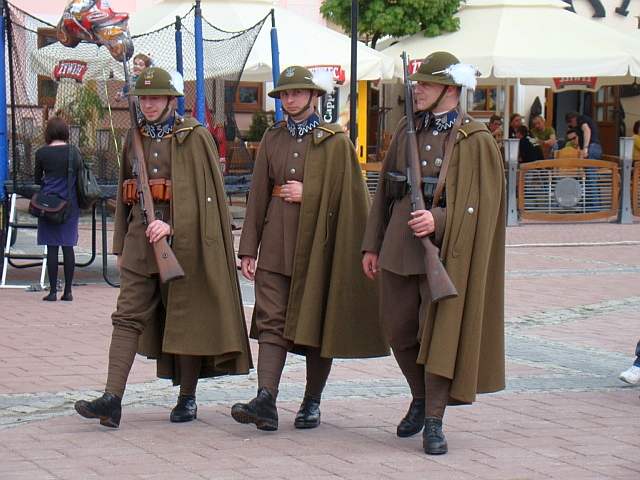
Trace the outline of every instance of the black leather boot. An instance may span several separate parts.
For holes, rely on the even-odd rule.
[[[172,410],[170,416],[170,422],[188,422],[197,419],[197,410],[196,397],[193,395],[179,395],[176,406]]]
[[[407,413],[398,425],[397,428],[397,437],[408,437],[419,433],[423,428],[425,420],[425,398],[413,398]]]
[[[442,431],[442,419],[431,417],[427,417],[425,421],[423,436],[423,444],[424,452],[428,454],[435,455],[444,454],[448,452],[448,447],[446,439]]]
[[[319,427],[321,414],[319,407],[321,398],[309,395],[305,395],[302,402],[299,410],[296,415],[293,427],[307,429]]]
[[[246,404],[238,403],[232,406],[231,413],[232,417],[239,423],[254,423],[258,429],[268,431],[274,431],[278,429],[278,415],[276,405],[276,400],[265,388],[261,388],[258,392],[258,396]]]
[[[96,399],[91,401],[81,400],[76,402],[74,406],[75,410],[82,416],[86,418],[99,418],[101,425],[108,427],[117,428],[120,422],[122,409],[121,406],[121,399],[111,393],[104,393],[102,397]]]

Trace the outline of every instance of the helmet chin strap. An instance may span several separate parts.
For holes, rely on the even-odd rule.
[[[313,90],[309,89],[309,99],[303,109],[300,110],[300,114],[307,111],[307,109],[311,106],[313,95]],[[282,107],[283,109],[287,115],[292,116],[291,112],[289,112],[283,105]]]
[[[438,98],[425,110],[428,112],[432,112],[438,105],[444,96],[448,88],[448,85],[443,85],[443,89],[440,94]]]

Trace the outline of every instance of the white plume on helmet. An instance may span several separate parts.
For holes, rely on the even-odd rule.
[[[183,77],[180,73],[176,71],[172,71],[170,74],[171,78],[171,83],[174,87],[179,93],[184,94],[184,82]]]
[[[455,82],[463,87],[473,90],[476,86],[477,82],[476,77],[480,76],[480,72],[472,65],[461,63],[453,64],[444,70],[444,73],[448,74]]]
[[[333,92],[335,84],[333,72],[328,70],[321,69],[316,71],[312,76],[312,80],[315,85],[320,87],[329,92]]]

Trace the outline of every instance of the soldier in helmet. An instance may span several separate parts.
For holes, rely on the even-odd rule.
[[[407,78],[414,81],[414,113],[423,190],[428,209],[412,211],[409,188],[403,179],[408,165],[407,126],[406,117],[399,122],[384,160],[363,243],[363,268],[366,275],[381,282],[381,323],[398,364],[408,383],[413,397],[408,411],[397,427],[398,437],[408,437],[423,431],[423,449],[428,454],[445,454],[449,447],[441,428],[447,404],[471,404],[478,393],[504,389],[504,341],[503,337],[504,307],[505,183],[501,153],[486,126],[465,114],[460,103],[462,87],[475,87],[476,68],[460,63],[453,54],[438,51],[426,57],[417,72]],[[431,301],[426,273],[423,244],[419,238],[428,235],[440,250],[440,256],[458,292],[458,296],[435,303]],[[443,195],[438,195],[433,187],[443,173],[446,179]],[[446,152],[449,145],[453,148],[449,159]],[[434,194],[438,196],[432,209]]]
[[[142,116],[140,129],[154,204],[144,207],[152,210],[156,219],[147,225],[142,223],[135,176],[133,130],[129,132],[124,144],[119,178],[113,244],[120,273],[120,290],[116,310],[112,315],[113,330],[109,352],[108,376],[104,394],[97,399],[76,401],[75,408],[85,418],[98,418],[103,426],[118,427],[121,419],[121,402],[136,352],[157,360],[157,373],[160,378],[168,378],[180,386],[178,401],[170,416],[171,422],[189,422],[197,417],[196,389],[199,378],[230,374],[246,374],[252,366],[238,280],[227,203],[217,152],[212,137],[198,121],[176,114],[177,98],[183,96],[177,87],[181,79],[160,68],[150,67],[140,74],[130,95],[137,95]],[[152,244],[168,236],[173,250],[185,273],[185,278],[165,284],[160,282]]]
[[[279,427],[276,400],[287,351],[306,356],[307,381],[303,401],[293,423],[296,428],[314,428],[320,424],[320,401],[334,358],[370,357],[388,355],[388,348],[379,327],[377,290],[371,286],[360,268],[360,245],[370,205],[370,199],[353,146],[339,125],[325,123],[314,106],[316,99],[332,88],[332,77],[326,86],[307,69],[301,66],[291,66],[283,71],[269,97],[280,98],[288,120],[277,123],[264,133],[256,159],[247,209],[238,251],[244,276],[255,282],[255,304],[250,335],[259,341],[257,397],[248,402],[233,405],[231,413],[236,422],[255,424],[258,429],[272,431]]]

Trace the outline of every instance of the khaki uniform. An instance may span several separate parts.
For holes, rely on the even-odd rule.
[[[468,116],[463,120],[454,149],[445,184],[446,207],[432,209],[435,223],[434,243],[441,248],[441,258],[459,294],[456,298],[432,304],[428,291],[423,246],[408,225],[411,209],[409,197],[393,202],[385,195],[387,172],[405,172],[407,162],[406,119],[399,122],[384,162],[361,250],[379,253],[378,264],[382,271],[381,320],[393,351],[415,349],[418,354],[416,360],[427,372],[452,380],[450,394],[452,403],[472,403],[476,393],[504,389],[504,297],[505,183],[502,160],[497,146],[484,124],[474,121]],[[440,131],[431,123],[417,132],[423,176],[437,175],[450,130]]]
[[[264,135],[253,172],[250,197],[237,256],[257,257],[256,298],[251,336],[302,353],[305,347],[321,348],[322,358],[387,356],[388,350],[378,323],[378,288],[364,276],[361,266],[360,245],[369,208],[370,200],[353,146],[339,126],[334,124],[321,124],[306,134],[294,137],[283,122],[271,128]],[[274,187],[285,184],[289,180],[303,181],[303,198],[301,203],[288,203],[272,194]],[[276,280],[273,274],[285,277]]]
[[[114,232],[113,251],[121,256],[121,288],[116,311],[112,314],[113,328],[136,331],[140,336],[137,352],[158,360],[158,377],[172,379],[176,384],[180,383],[179,369],[175,367],[174,354],[204,356],[199,378],[234,373],[247,373],[252,366],[235,262],[225,193],[216,150],[211,136],[195,119],[178,118],[172,135],[161,138],[141,137],[150,179],[163,178],[172,180],[172,202],[155,202],[152,208],[155,216],[172,225],[174,232],[172,248],[185,273],[185,278],[165,285],[159,281],[153,248],[145,234],[146,226],[141,222],[140,205],[127,206],[122,199],[122,183],[132,177],[133,145],[131,135],[127,137],[121,165]]]

